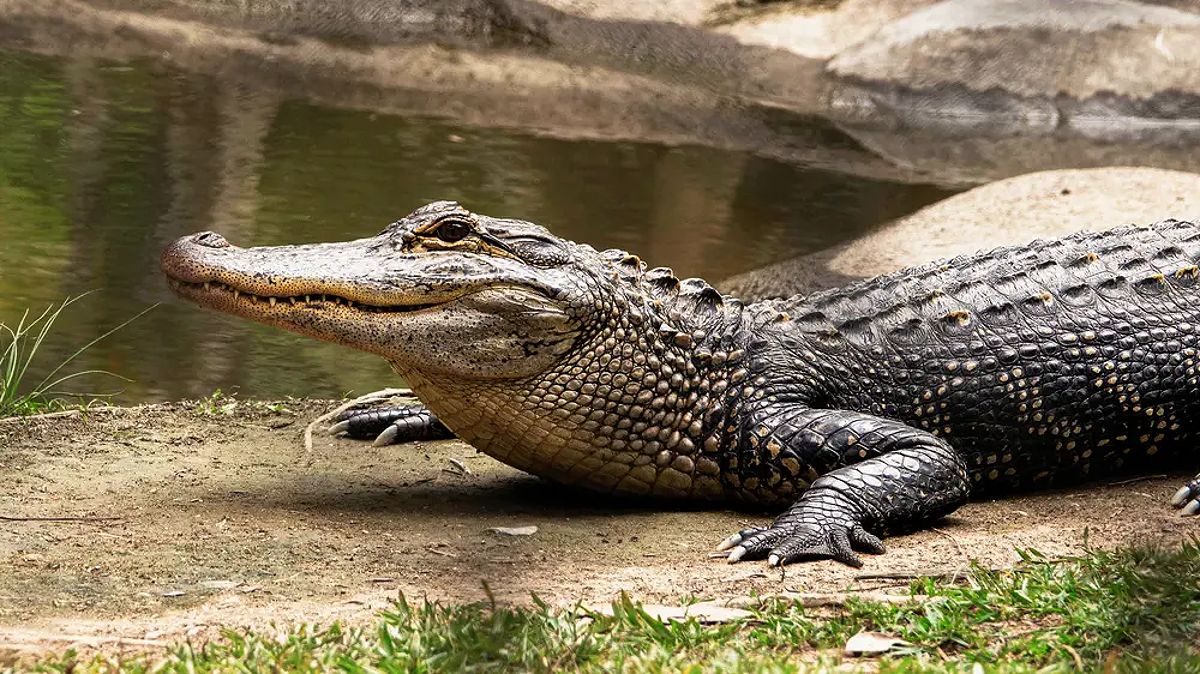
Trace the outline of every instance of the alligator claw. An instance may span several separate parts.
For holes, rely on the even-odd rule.
[[[1179,489],[1170,500],[1171,505],[1177,508],[1181,507],[1190,500],[1192,491],[1189,487],[1185,486]]]
[[[847,565],[858,568],[864,564],[854,550],[877,554],[885,553],[885,547],[880,539],[857,524],[848,529],[835,527],[827,531],[813,530],[802,535],[793,534],[773,551],[767,562],[772,566],[797,560],[830,558]]]
[[[857,568],[862,566],[862,560],[853,551],[847,529],[836,525],[827,530],[810,525],[798,527],[788,535],[784,541],[774,548],[768,558],[768,565],[778,566],[784,563],[805,559],[818,559],[831,558],[837,561]]]
[[[879,537],[866,530],[852,512],[836,507],[836,501],[825,500],[821,501],[803,499],[765,528],[743,530],[724,540],[719,549],[730,549],[727,560],[732,563],[747,559],[765,559],[770,566],[780,566],[803,560],[831,559],[853,567],[860,567],[864,564],[856,551],[879,555],[885,551],[885,546]]]
[[[394,443],[399,434],[400,428],[396,424],[392,424],[379,433],[372,443],[373,447],[380,447],[389,445]]]
[[[1192,516],[1200,514],[1200,474],[1182,487],[1174,494],[1170,500],[1172,506],[1180,509],[1182,516]]]
[[[728,551],[740,543],[741,539],[741,533],[730,536],[723,540],[716,548],[717,552]]]
[[[746,528],[724,539],[716,548],[718,552],[730,550],[739,545],[744,540],[751,535],[762,530],[758,528]]]
[[[729,563],[736,563],[742,559],[747,552],[746,548],[740,545],[738,545],[731,550],[726,558]]]
[[[347,437],[363,440],[372,440],[372,444],[377,447],[411,441],[447,439],[455,436],[423,405],[418,404],[394,407],[382,407],[366,409],[350,409],[337,416],[337,422],[330,427],[329,433],[336,435],[344,433]]]

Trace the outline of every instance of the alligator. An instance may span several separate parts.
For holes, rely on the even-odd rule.
[[[600,492],[681,499],[730,500],[783,511],[772,523],[737,532],[717,545],[729,562],[766,558],[771,566],[825,557],[859,567],[861,553],[883,553],[882,537],[927,527],[974,497],[1060,485],[1116,473],[1146,473],[1196,458],[1194,433],[1200,405],[1197,358],[1200,338],[1200,224],[1173,220],[1077,235],[939,261],[811,295],[749,304],[722,294],[700,279],[678,279],[668,268],[650,268],[635,255],[566,241],[530,222],[489,217],[445,201],[423,206],[373,237],[338,243],[240,249],[211,231],[181,238],[164,250],[162,265],[176,294],[201,305],[381,355],[407,380],[422,405],[350,411],[331,431],[392,442],[455,436],[510,466],[556,482]],[[1200,513],[1200,475],[1169,499],[1185,516]]]

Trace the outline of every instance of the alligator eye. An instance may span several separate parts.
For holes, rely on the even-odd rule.
[[[440,223],[435,232],[438,238],[446,242],[456,242],[464,238],[471,232],[471,228],[469,224],[461,220],[454,219],[450,219]]]

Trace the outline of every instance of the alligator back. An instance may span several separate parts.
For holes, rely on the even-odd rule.
[[[994,313],[1009,305],[1035,315],[1044,315],[1057,298],[1068,307],[1089,305],[1097,295],[1130,302],[1161,296],[1165,279],[1178,289],[1193,290],[1200,260],[1200,224],[1170,219],[1148,227],[1125,226],[1098,233],[1083,232],[1052,241],[1036,240],[1025,245],[1005,247],[927,263],[838,288],[775,302],[779,307],[809,322],[809,329],[840,329],[851,339],[859,337],[855,328],[867,318],[873,331],[893,329],[918,318],[934,324],[943,321],[964,323],[964,317],[946,315],[959,310]],[[820,314],[832,318],[822,322]]]
[[[1185,451],[1200,405],[1195,358],[1200,326],[1200,225],[1172,220],[1147,227],[1125,227],[959,257],[893,273],[843,288],[773,303],[792,316],[792,356],[812,362],[825,386],[813,405],[856,410],[901,420],[946,437],[969,461],[977,488],[1031,486],[1155,463]]]

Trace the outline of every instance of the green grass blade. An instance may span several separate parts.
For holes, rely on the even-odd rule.
[[[81,346],[44,377],[34,389],[43,390],[47,382],[54,377],[65,367],[97,343],[117,332],[158,306],[157,302],[128,319]],[[83,295],[74,298],[70,298],[60,306],[59,312],[71,303],[80,299]],[[57,318],[57,311],[54,318]],[[37,344],[40,345],[40,339]]]
[[[0,416],[35,413],[42,410],[67,404],[62,400],[53,396],[68,396],[76,399],[110,397],[117,393],[74,393],[56,390],[62,385],[74,379],[88,375],[112,376],[127,382],[131,380],[104,370],[89,370],[67,374],[61,374],[66,367],[94,345],[137,320],[158,305],[154,304],[81,346],[59,363],[36,385],[23,394],[20,389],[31,364],[64,312],[75,303],[93,292],[90,291],[49,306],[34,318],[29,308],[23,312],[15,327],[0,324],[0,335],[5,341],[0,357]]]

